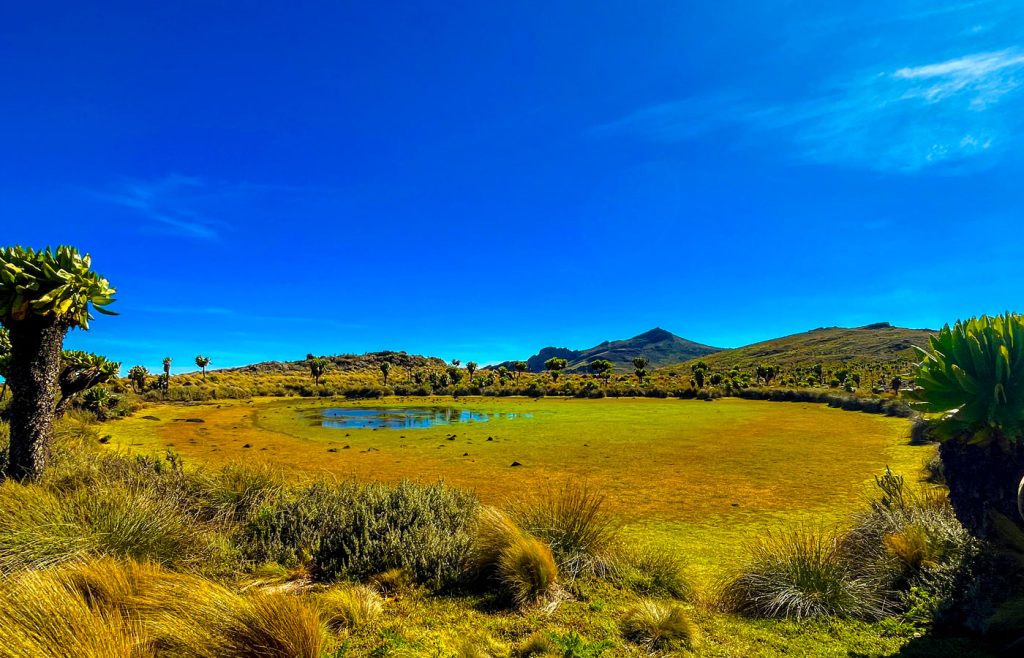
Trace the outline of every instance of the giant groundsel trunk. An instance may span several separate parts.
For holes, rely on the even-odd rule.
[[[41,476],[49,460],[53,428],[53,408],[57,397],[63,340],[68,330],[68,324],[46,317],[38,317],[10,324],[12,349],[8,372],[10,385],[15,392],[7,411],[10,425],[10,443],[7,476],[18,481],[33,481]]]

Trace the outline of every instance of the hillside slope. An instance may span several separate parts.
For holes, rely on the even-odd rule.
[[[658,368],[683,361],[716,353],[720,349],[697,343],[680,337],[664,329],[656,328],[629,339],[604,342],[586,350],[573,350],[568,348],[546,347],[526,361],[530,372],[544,372],[544,361],[554,357],[565,358],[569,363],[567,371],[584,370],[591,361],[605,358],[614,364],[617,371],[633,371],[632,359],[639,356],[649,358],[651,368]]]
[[[716,370],[727,370],[733,368],[750,369],[761,363],[769,363],[790,368],[811,366],[819,362],[825,364],[891,362],[915,357],[913,346],[926,347],[933,330],[894,327],[887,323],[878,323],[858,328],[822,328],[761,342],[738,348],[725,350],[701,358]],[[666,371],[689,371],[690,363],[682,363],[665,368]]]
[[[381,362],[386,361],[399,368],[420,368],[428,366],[445,367],[445,362],[439,358],[408,354],[404,352],[382,351],[359,355],[347,354],[322,357],[330,362],[332,371],[339,372],[368,371],[377,372]],[[304,373],[308,371],[308,359],[290,361],[270,361],[232,368],[218,369],[224,372],[242,372],[259,374],[270,373]]]

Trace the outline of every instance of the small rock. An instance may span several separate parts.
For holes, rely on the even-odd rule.
[[[519,467],[523,465],[520,462],[516,461],[515,461],[509,466],[514,467]]]
[[[345,445],[344,447],[343,445],[343,449],[350,449],[350,446],[349,445]]]
[[[488,436],[487,441],[493,441],[493,437],[489,437]]]
[[[469,454],[470,453],[467,452],[463,453],[464,458],[465,456],[469,456]]]
[[[333,453],[337,452],[339,450],[336,448],[330,448],[326,451]]]
[[[244,448],[250,448],[252,447],[251,444],[247,443],[242,446]]]
[[[111,435],[105,435],[99,439],[100,444],[105,444],[109,443],[111,439]]]
[[[148,416],[144,416],[140,417],[144,420],[157,421],[161,420],[160,419],[160,418],[150,415],[146,415]]]
[[[367,449],[366,452],[378,452],[379,450],[379,449],[371,447]]]

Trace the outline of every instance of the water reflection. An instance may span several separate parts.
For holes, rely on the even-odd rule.
[[[320,424],[324,427],[339,429],[422,429],[440,425],[480,422],[501,418],[509,419],[533,417],[532,413],[514,413],[484,412],[448,407],[427,407],[425,408],[334,408],[324,409],[320,415]]]

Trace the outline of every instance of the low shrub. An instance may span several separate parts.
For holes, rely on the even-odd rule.
[[[671,649],[691,649],[695,640],[696,630],[686,612],[679,604],[658,602],[651,600],[642,600],[628,609],[621,620],[621,628],[623,636],[630,641],[652,651]]]
[[[841,550],[840,538],[831,532],[820,529],[803,528],[780,534],[769,534],[751,547],[748,561],[738,574],[727,581],[722,589],[721,600],[726,609],[756,617],[801,619],[809,617],[830,616],[875,619],[884,613],[884,599],[878,592],[874,579],[857,575]]]
[[[456,584],[463,579],[471,547],[470,529],[479,503],[471,495],[441,484],[427,485],[404,482],[394,486],[377,483],[363,485],[352,481],[336,483],[321,481],[283,496],[277,501],[264,503],[252,513],[236,539],[246,559],[254,563],[277,562],[288,565],[307,563],[316,580],[364,579],[391,569],[404,569],[418,582],[440,589]]]
[[[936,489],[913,492],[906,489],[903,478],[888,472],[876,479],[881,495],[866,511],[855,517],[853,525],[842,539],[842,550],[858,575],[874,581],[878,590],[887,597],[887,608],[895,612],[913,611],[916,621],[928,622],[944,613],[961,594],[960,574],[968,571],[980,548],[958,521],[944,491]]]

